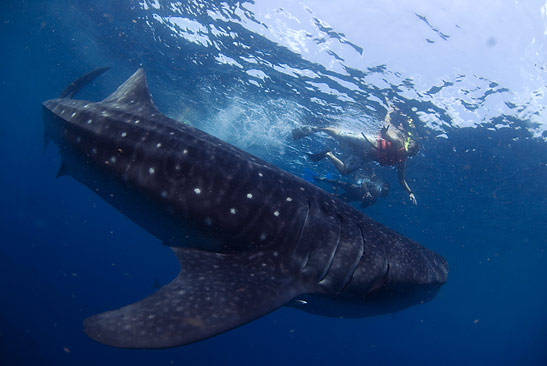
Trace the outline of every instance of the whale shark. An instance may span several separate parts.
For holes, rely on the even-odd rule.
[[[143,69],[139,69],[110,95],[100,102],[73,99],[82,88],[108,69],[102,68],[85,75],[68,86],[58,98],[43,102],[44,136],[58,147],[62,160],[57,176],[71,176],[92,190],[125,216],[169,246],[180,263],[180,272],[172,281],[144,299],[120,308],[93,315],[84,320],[84,332],[92,339],[107,345],[124,348],[162,348],[180,346],[217,335],[263,316],[285,305],[323,316],[365,317],[394,312],[432,300],[447,279],[448,265],[442,256],[375,221],[356,209],[310,183],[187,124],[176,121],[161,113],[153,102]]]

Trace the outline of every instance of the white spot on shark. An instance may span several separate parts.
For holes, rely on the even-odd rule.
[[[156,146],[158,148],[159,148],[163,145],[161,143],[157,143]]]
[[[76,116],[78,114],[75,112],[73,112],[71,116],[72,118]]]
[[[110,158],[110,162],[112,163],[116,163],[117,160],[115,156],[113,156]]]
[[[89,119],[87,122],[87,124],[91,124],[92,123],[92,119]]]
[[[148,171],[150,175],[151,174],[154,174],[155,172],[155,168],[154,167],[150,167]]]
[[[274,211],[274,213],[273,213],[276,217],[280,215],[279,211]]]
[[[122,132],[121,135],[121,137],[126,137],[127,135],[127,133],[126,132]]]
[[[287,202],[291,202],[293,199],[291,197],[287,197],[286,200]]]
[[[262,233],[259,238],[260,238],[261,241],[265,240],[267,238],[267,234],[266,233]]]
[[[261,177],[263,177],[263,174],[260,172],[257,174]]]
[[[234,208],[230,208],[230,212],[231,214],[235,214],[236,213],[236,209]]]
[[[161,196],[162,198],[166,198],[167,197],[167,193],[165,190],[161,192]]]
[[[136,119],[134,123],[137,124],[141,121],[138,119],[137,120]]]
[[[248,193],[247,196],[248,199],[252,199],[253,195],[250,193]]]
[[[195,187],[194,192],[199,195],[201,193],[201,189],[200,188],[196,188]]]

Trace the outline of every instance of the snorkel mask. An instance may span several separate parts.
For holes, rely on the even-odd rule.
[[[406,131],[407,137],[404,142],[404,148],[406,152],[408,152],[411,139],[411,133],[410,131]],[[409,117],[406,122],[409,128],[414,128],[413,121],[413,119]]]
[[[411,138],[409,133],[405,141],[404,142],[404,148],[406,152],[408,152]]]

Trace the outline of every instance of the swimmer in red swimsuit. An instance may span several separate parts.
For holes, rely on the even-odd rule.
[[[318,153],[308,155],[312,161],[319,161],[326,157],[330,160],[341,174],[349,174],[362,167],[367,163],[374,161],[383,166],[396,166],[398,173],[398,178],[400,185],[408,192],[409,197],[413,204],[417,204],[415,196],[407,183],[405,178],[406,164],[407,159],[417,154],[419,150],[419,145],[410,137],[410,133],[391,124],[390,115],[393,111],[392,107],[388,105],[388,109],[383,128],[377,136],[356,133],[351,131],[345,131],[335,128],[329,127],[325,128],[311,127],[304,127],[293,130],[293,138],[299,139],[317,132],[324,132],[335,139],[342,145],[348,148],[352,153],[348,161],[344,162],[328,150]]]

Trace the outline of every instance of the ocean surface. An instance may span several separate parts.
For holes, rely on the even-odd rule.
[[[544,0],[516,1],[383,1],[256,0],[252,1],[14,1],[0,1],[0,101],[1,105],[0,146],[0,365],[436,365],[547,365],[547,4]],[[79,99],[102,100],[139,67],[144,67],[155,103],[163,113],[201,129],[308,180],[319,174],[341,179],[327,161],[312,163],[304,153],[330,147],[343,156],[347,153],[323,133],[294,142],[290,131],[300,126],[334,126],[370,134],[382,127],[388,100],[395,108],[421,146],[420,153],[408,161],[407,179],[419,203],[414,207],[398,183],[395,169],[373,165],[374,172],[392,185],[390,194],[364,210],[367,215],[446,257],[450,266],[448,281],[434,300],[390,315],[357,319],[326,318],[285,307],[237,329],[192,345],[156,351],[115,349],[92,341],[81,331],[84,317],[122,306],[149,295],[178,274],[178,263],[168,248],[70,177],[55,178],[61,159],[54,144],[44,145],[41,102],[55,97],[77,77],[104,65],[113,68],[77,95]]]

